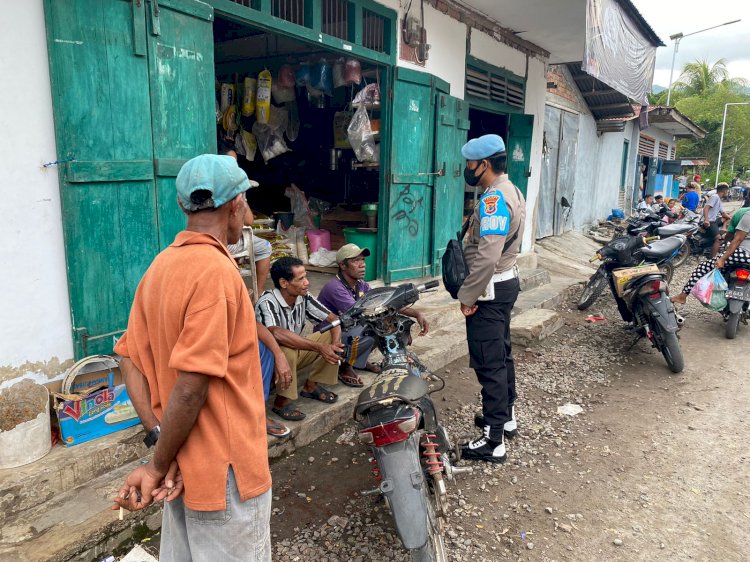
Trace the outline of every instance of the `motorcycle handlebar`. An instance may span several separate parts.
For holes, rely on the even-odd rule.
[[[323,324],[319,331],[321,333],[325,333],[338,326],[342,323],[340,319],[337,319],[332,322]]]
[[[416,289],[420,292],[439,287],[439,281],[437,280],[433,280],[424,284],[418,285]]]

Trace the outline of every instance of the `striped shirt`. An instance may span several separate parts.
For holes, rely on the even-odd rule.
[[[309,321],[316,325],[326,320],[330,311],[316,299],[309,294],[297,297],[294,306],[290,307],[277,288],[270,291],[265,291],[260,297],[256,305],[256,317],[267,327],[279,327],[301,335],[305,321]]]

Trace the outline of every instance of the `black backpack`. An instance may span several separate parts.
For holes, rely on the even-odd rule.
[[[457,235],[457,239],[453,239],[448,242],[445,252],[442,257],[442,269],[443,285],[453,299],[457,299],[458,293],[465,280],[469,273],[465,260],[462,242],[471,220],[471,215],[465,222],[461,230]]]

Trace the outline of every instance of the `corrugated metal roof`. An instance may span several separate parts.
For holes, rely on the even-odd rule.
[[[581,62],[575,62],[566,65],[592,114],[597,121],[604,119],[621,118],[628,118],[634,115],[632,107],[628,97],[592,76],[581,70]]]
[[[710,164],[708,160],[699,158],[693,158],[691,159],[681,159],[681,166],[707,166]]]

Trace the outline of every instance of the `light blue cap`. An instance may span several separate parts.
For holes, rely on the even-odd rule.
[[[504,141],[499,135],[493,134],[488,134],[477,138],[470,140],[462,147],[461,152],[462,156],[467,160],[482,160],[501,153],[505,153],[506,149]]]
[[[189,211],[195,211],[210,208],[218,208],[250,188],[251,184],[246,174],[238,165],[235,159],[231,156],[225,155],[204,154],[196,157],[185,163],[180,170],[176,179],[176,186],[178,199],[183,208]],[[211,192],[212,196],[204,202],[196,203],[191,200],[191,195],[198,190],[206,190]]]

